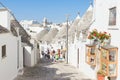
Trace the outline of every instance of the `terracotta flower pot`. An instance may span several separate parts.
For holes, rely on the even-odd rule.
[[[97,74],[97,80],[104,80],[105,78],[106,77],[100,74]]]

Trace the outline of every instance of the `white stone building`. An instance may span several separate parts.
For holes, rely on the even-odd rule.
[[[81,26],[78,30],[83,29],[91,31],[94,29],[96,29],[100,32],[104,32],[104,31],[111,34],[111,45],[118,47],[118,56],[115,57],[118,58],[117,63],[118,64],[117,67],[117,76],[115,77],[111,77],[111,80],[119,80],[120,78],[120,63],[119,65],[120,61],[120,54],[119,56],[120,50],[119,51],[120,46],[119,44],[120,44],[119,40],[120,40],[119,36],[116,36],[120,34],[119,27],[120,23],[119,22],[120,18],[118,17],[120,17],[119,13],[120,9],[120,1],[118,0],[94,0],[94,6],[92,10],[93,10],[92,14],[93,16],[91,21],[87,29],[86,27],[85,28],[83,27],[82,26],[86,26],[87,23],[85,25],[82,21],[83,24],[79,25]],[[79,68],[81,72],[82,71],[86,73],[84,74],[86,74],[90,77],[94,79],[98,78],[97,77],[97,72],[100,68],[100,65],[96,64],[95,68],[90,65],[86,63],[85,59],[86,55],[85,56],[86,52],[86,46],[84,45],[89,44],[89,39],[88,41],[87,37],[85,42],[81,41],[78,41],[76,40],[75,44],[72,44],[73,47],[69,47],[69,56],[69,61],[71,61],[70,59],[72,59],[72,65],[73,65]],[[83,34],[81,38],[78,38],[81,40],[83,37],[84,36]],[[100,60],[100,58],[97,58],[98,63]],[[98,49],[97,56],[100,52]],[[75,53],[70,53],[70,52],[74,52]],[[71,55],[73,54],[74,56],[70,56]],[[83,20],[85,21],[84,18]],[[70,63],[71,65],[71,62],[69,62]],[[77,50],[78,48],[78,52]],[[76,56],[74,55],[78,55]],[[97,57],[99,57],[98,55]]]
[[[24,44],[23,53],[24,51],[23,55],[23,59],[24,63],[23,61],[25,67],[28,66],[26,67],[31,67],[38,63],[38,62],[40,59],[40,55],[39,44],[37,40],[33,38],[31,38],[30,41],[31,45],[28,45]]]
[[[21,20],[20,23],[24,29],[27,29],[30,25],[35,24],[39,24],[39,22],[35,20]]]
[[[120,14],[119,16],[120,8],[120,1],[118,0],[94,0],[94,18],[92,18],[96,21],[91,25],[90,30],[97,29],[99,31],[106,31],[106,32],[111,34],[111,45],[118,47],[118,56],[115,57],[118,58],[117,65],[118,63],[117,77],[111,78],[111,80],[120,80],[120,75],[119,77],[120,73],[120,63],[119,65],[120,61],[120,54],[119,56],[120,50],[119,51],[120,47],[119,43],[120,45],[120,40],[119,36],[116,36],[120,34],[120,29],[119,31],[120,22],[119,24],[120,18]]]
[[[11,33],[11,20],[13,20],[13,17],[7,9],[1,8],[3,9],[0,9],[0,33],[1,33],[0,36],[1,41],[0,39],[1,50],[0,48],[1,52],[0,61],[1,62],[0,65],[0,79],[3,80],[12,80],[18,75],[23,73],[23,60],[22,51],[21,42],[21,38],[20,36],[16,37]]]
[[[24,48],[23,49],[24,54],[23,52],[24,55],[23,56],[24,66],[33,66],[39,61],[40,57],[39,45],[39,41],[37,39],[37,34],[43,30],[43,28],[37,21],[33,20],[27,21],[28,20],[24,20],[20,22],[23,27],[27,27],[25,28],[26,34],[28,34],[30,37],[30,39],[25,41],[27,41],[27,44],[23,44]]]
[[[68,63],[74,66],[76,66],[74,67],[81,69],[79,70],[83,72],[89,77],[95,79],[96,77],[96,73],[94,73],[94,69],[93,71],[87,63],[86,64],[85,57],[85,52],[86,54],[85,49],[85,44],[87,44],[87,34],[89,30],[89,28],[91,24],[93,21],[93,9],[92,5],[90,5],[83,16],[80,18],[79,16],[79,19],[77,15],[77,18],[73,21],[75,21],[73,26],[74,30],[73,37],[71,39],[73,40],[67,45],[69,45],[68,50]]]
[[[39,58],[39,44],[38,44],[36,39],[31,38],[21,25],[19,23],[16,19],[11,13],[8,9],[6,9],[2,8],[1,10],[0,8],[0,34],[1,32],[0,36],[1,40],[0,41],[1,47],[0,51],[1,49],[0,66],[0,79],[3,80],[12,80],[18,75],[24,74],[23,73],[24,71],[23,70],[24,66],[33,66],[38,62]]]
[[[18,45],[17,40],[17,38],[13,36],[10,32],[6,32],[7,29],[5,29],[0,26],[0,33],[1,31],[0,36],[0,40],[1,38],[0,43],[1,46],[0,51],[1,51],[0,54],[1,54],[0,57],[0,79],[3,80],[12,80],[17,76],[18,72],[19,65],[18,62],[17,56],[18,57],[17,51],[18,53],[18,48],[17,43]],[[3,29],[3,33],[2,31]]]
[[[23,54],[22,52],[23,56],[23,63],[24,67],[27,66],[34,66],[37,62],[38,60],[37,55],[38,57],[37,53],[39,53],[37,47],[37,43],[36,39],[27,34],[27,33],[24,29],[19,23],[20,22],[15,21],[17,20],[12,20],[11,23],[11,28],[14,35],[15,36],[19,36],[17,35],[16,35],[16,31],[13,29],[18,28],[19,28],[19,34],[21,37],[22,44],[21,44],[23,48],[23,52],[22,50]]]

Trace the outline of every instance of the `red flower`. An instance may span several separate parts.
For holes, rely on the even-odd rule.
[[[98,32],[95,28],[93,31],[89,33],[88,38],[89,39],[98,39],[102,42],[106,39],[108,39],[112,36],[106,32]]]

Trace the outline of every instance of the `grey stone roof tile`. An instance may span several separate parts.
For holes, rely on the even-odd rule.
[[[6,33],[11,32],[9,30],[4,27],[0,25],[0,33]]]

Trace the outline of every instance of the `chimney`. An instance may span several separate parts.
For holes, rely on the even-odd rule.
[[[8,10],[4,8],[0,9],[0,25],[1,25],[9,30],[10,30],[10,18],[11,16]]]

